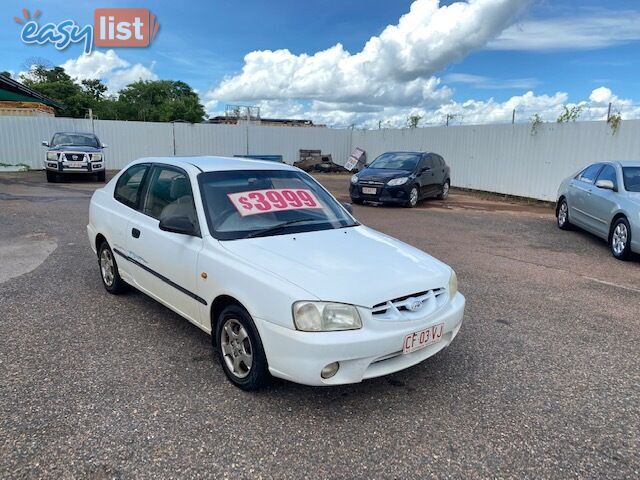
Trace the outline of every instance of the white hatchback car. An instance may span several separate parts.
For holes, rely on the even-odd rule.
[[[456,276],[451,268],[423,252],[356,222],[347,206],[342,205],[311,176],[292,166],[264,161],[217,157],[143,158],[128,165],[91,199],[88,235],[91,246],[97,254],[104,287],[111,293],[118,293],[127,283],[162,303],[210,334],[226,376],[238,387],[248,390],[259,388],[273,376],[308,385],[331,385],[352,383],[402,370],[426,359],[449,345],[460,329],[466,299],[458,292]]]

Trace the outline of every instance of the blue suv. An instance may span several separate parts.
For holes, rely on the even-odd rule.
[[[96,135],[92,133],[72,132],[58,132],[53,135],[51,142],[43,141],[42,145],[48,148],[44,163],[48,182],[56,182],[58,175],[83,173],[96,175],[98,181],[105,182],[105,160],[103,150],[107,145],[102,144]]]

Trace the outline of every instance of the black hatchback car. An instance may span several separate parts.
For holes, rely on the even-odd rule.
[[[409,207],[414,207],[420,199],[432,197],[443,199],[447,197],[450,189],[450,168],[445,162],[442,156],[434,153],[420,152],[388,152],[379,156],[364,169],[351,177],[350,194],[352,202],[358,204],[365,202],[385,203],[403,205]]]

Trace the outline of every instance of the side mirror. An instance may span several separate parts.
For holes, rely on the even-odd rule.
[[[48,141],[45,140],[41,142],[42,146],[48,147],[50,146]]]
[[[183,215],[170,215],[160,219],[159,227],[161,230],[191,236],[198,236],[199,234],[194,225],[188,217]]]
[[[102,149],[108,148],[108,145],[103,143],[102,145],[101,143],[101,148],[104,148]]]
[[[610,180],[598,180],[595,184],[597,188],[605,189],[614,191],[615,187],[614,183]]]
[[[347,210],[349,214],[353,215],[353,208],[351,203],[345,203],[347,202],[343,203],[342,202],[342,206]]]

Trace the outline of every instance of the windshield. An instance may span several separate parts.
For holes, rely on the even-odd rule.
[[[420,158],[420,154],[410,153],[384,153],[375,159],[369,166],[369,168],[414,171]]]
[[[99,143],[96,135],[75,133],[56,133],[53,137],[51,144],[52,147],[61,146],[85,146],[99,148]]]
[[[232,240],[244,238],[350,227],[358,225],[331,196],[314,180],[302,172],[282,170],[271,170],[210,172],[202,173],[198,177],[210,233],[219,240]]]
[[[640,167],[623,167],[623,176],[625,189],[630,192],[640,192]]]

